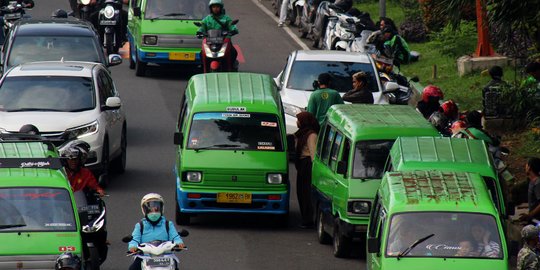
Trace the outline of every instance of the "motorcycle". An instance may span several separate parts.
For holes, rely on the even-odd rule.
[[[75,17],[80,18],[78,19],[85,20],[91,22],[92,22],[92,16],[96,11],[96,5],[90,5],[91,1],[92,0],[77,0],[77,9],[75,12]]]
[[[0,8],[0,12],[3,16],[3,29],[4,38],[8,33],[15,23],[19,20],[23,18],[30,18],[30,16],[25,14],[25,9],[22,4],[21,4],[16,1],[10,1],[8,5]]]
[[[298,23],[299,30],[301,33],[301,38],[306,38],[312,31],[313,25],[315,18],[317,9],[321,1],[319,0],[310,0],[302,6],[302,10],[300,14],[299,25]]]
[[[123,4],[121,0],[104,0],[101,5],[103,6],[99,12],[98,21],[99,26],[98,30],[103,46],[106,50],[107,54],[119,53],[117,52],[122,45],[123,40],[121,28],[123,24],[122,19],[121,12]]]
[[[336,14],[336,17],[329,17],[329,20],[322,45],[323,49],[338,50],[346,50],[350,43],[352,44],[358,37],[361,37],[360,42],[365,42],[362,44],[366,44],[365,41],[373,29],[359,18],[346,13]],[[359,48],[357,51],[365,52],[365,48]],[[351,48],[350,51],[354,51]],[[355,44],[354,46],[359,46]]]
[[[350,52],[361,52],[374,53],[376,49],[375,49],[374,45],[367,43],[367,40],[373,31],[369,30],[362,30],[359,35],[355,35],[354,39],[346,41],[345,40],[341,40],[336,43],[336,50],[340,50]]]
[[[232,52],[234,49],[230,39],[228,36],[234,34],[224,30],[211,29],[205,34],[200,34],[196,36],[203,39],[202,43],[201,60],[204,73],[224,71],[229,72],[234,71],[238,71],[238,62]],[[203,24],[199,22],[194,22],[195,25],[199,27]],[[238,20],[233,20],[232,25],[238,24]]]
[[[288,0],[287,10],[287,14],[286,18],[288,19],[289,23],[289,25],[300,25],[299,19],[301,17],[304,5],[306,5],[305,0]],[[280,17],[281,11],[281,6],[284,0],[274,0],[273,3],[274,8],[276,16]]]
[[[73,193],[74,194],[80,217],[82,228],[83,251],[85,263],[85,265],[91,265],[90,269],[95,270],[106,260],[108,251],[106,221],[106,207],[105,203],[98,194],[90,192],[78,191]]]
[[[128,254],[130,256],[141,259],[141,270],[148,270],[154,269],[159,270],[172,270],[177,269],[177,265],[179,264],[179,259],[173,252],[179,252],[187,248],[179,248],[171,241],[162,241],[156,240],[148,243],[140,243],[137,248],[137,252]],[[127,236],[122,239],[123,242],[128,243],[132,240],[132,236]],[[182,238],[189,234],[187,230],[183,230],[179,234]]]
[[[420,92],[411,85],[411,82],[419,82],[419,78],[415,76],[409,79],[402,75],[398,73],[393,72],[393,59],[385,57],[380,55],[372,54],[380,78],[383,83],[394,82],[398,84],[399,88],[386,91],[382,92],[387,95],[389,99],[389,104],[412,105],[416,105],[417,101]]]

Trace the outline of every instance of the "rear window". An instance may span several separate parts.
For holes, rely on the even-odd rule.
[[[277,116],[272,114],[258,113],[253,113],[209,112],[207,113],[196,113],[193,117],[188,139],[188,149],[195,149],[208,148],[215,149],[228,149],[233,150],[237,149],[248,150],[271,151],[283,151],[282,135]]]
[[[33,187],[29,188],[0,188],[0,214],[0,233],[8,231],[76,231],[77,229],[71,199],[68,191],[64,189],[50,188]]]

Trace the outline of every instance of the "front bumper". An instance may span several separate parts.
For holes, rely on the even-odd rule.
[[[138,49],[137,51],[138,55],[138,59],[143,62],[161,64],[189,64],[198,65],[201,63],[200,48],[192,48],[194,49],[174,50],[168,50],[164,49],[160,50],[146,50]],[[195,60],[170,60],[170,53],[193,54],[195,54]]]

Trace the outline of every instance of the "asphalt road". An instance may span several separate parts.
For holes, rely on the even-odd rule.
[[[124,175],[114,175],[107,190],[108,224],[110,246],[108,260],[102,265],[102,269],[126,269],[132,261],[126,257],[126,245],[120,241],[123,236],[131,233],[135,224],[141,219],[140,199],[145,193],[154,192],[162,194],[166,199],[165,214],[169,219],[174,219],[175,178],[173,172],[175,149],[173,142],[173,132],[179,109],[180,99],[187,81],[194,71],[187,68],[168,68],[150,67],[147,77],[136,77],[133,70],[128,69],[128,59],[123,64],[111,68],[115,82],[127,112],[128,140],[127,170]],[[179,254],[182,269],[229,269],[233,270],[256,269],[363,269],[365,265],[356,249],[351,259],[338,259],[333,257],[331,246],[320,245],[317,241],[315,230],[305,230],[298,228],[300,218],[294,187],[295,171],[291,163],[291,179],[293,183],[291,198],[291,216],[288,228],[277,229],[269,224],[269,218],[257,215],[205,215],[192,218],[192,225],[184,227],[191,233],[184,240],[190,250]],[[257,1],[270,8],[270,0],[225,0],[226,8],[229,16],[240,20],[238,26],[241,33],[234,37],[234,42],[240,46],[245,62],[240,64],[240,71],[267,73],[275,76],[285,64],[287,56],[291,51],[302,48],[282,29],[277,27],[277,22],[252,1]],[[53,11],[59,8],[69,10],[68,0],[35,0],[37,6],[28,12],[35,18],[48,18]]]

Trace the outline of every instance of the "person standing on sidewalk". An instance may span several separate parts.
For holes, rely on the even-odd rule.
[[[539,242],[539,232],[538,228],[533,225],[526,225],[521,231],[521,236],[523,240],[524,244],[522,248],[519,252],[517,258],[516,270],[538,270],[540,266],[537,246]]]
[[[540,219],[540,158],[530,158],[525,166],[525,171],[529,180],[528,191],[528,199],[529,213],[521,214],[520,219],[524,221],[529,221],[534,218],[535,219]]]
[[[287,18],[287,11],[289,3],[290,0],[282,0],[281,6],[279,7],[280,9],[280,14],[279,18],[278,27],[283,27]]]

